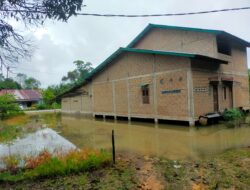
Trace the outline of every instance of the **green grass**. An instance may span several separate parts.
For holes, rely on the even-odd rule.
[[[136,189],[136,185],[135,181],[137,180],[135,175],[133,169],[129,168],[124,168],[117,170],[117,168],[111,167],[107,167],[95,171],[89,172],[83,172],[76,174],[64,176],[56,176],[52,178],[45,178],[37,180],[29,180],[21,181],[17,183],[8,183],[2,184],[2,188],[7,189],[34,189],[38,190],[49,189],[77,189],[92,190],[96,189],[105,190],[127,190]]]
[[[18,171],[18,168],[13,169],[13,166],[11,171],[7,171],[0,173],[0,182],[16,182],[29,179],[46,178],[58,176],[65,176],[74,173],[84,172],[98,169],[102,167],[111,163],[111,157],[109,153],[102,151],[100,153],[81,151],[73,151],[63,156],[51,156],[49,153],[44,159],[44,154],[39,155],[38,157],[32,158],[26,163],[36,163],[34,164],[28,164],[33,166],[31,169],[24,169]],[[14,170],[14,174],[12,174],[13,172]]]
[[[65,175],[58,175],[47,177],[39,178],[35,178],[18,181],[13,180],[8,182],[2,182],[2,188],[7,189],[35,189],[39,190],[44,189],[70,189],[99,190],[124,190],[137,189],[137,184],[139,180],[137,179],[136,175],[136,171],[133,166],[122,162],[123,161],[118,161],[115,167],[110,165],[106,165],[106,167],[100,166],[99,168],[95,167],[95,169],[79,171]],[[20,173],[17,175],[21,175]]]

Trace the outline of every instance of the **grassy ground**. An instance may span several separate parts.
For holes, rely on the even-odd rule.
[[[76,174],[58,177],[42,178],[34,180],[26,180],[16,183],[11,183],[3,182],[0,185],[0,189],[27,189],[31,190],[32,189],[36,190],[49,189],[76,189],[97,190],[101,189],[106,190],[123,190],[136,189],[137,185],[137,181],[135,173],[135,169],[126,163],[124,162],[119,162],[115,167],[109,166],[89,172],[80,172]]]
[[[244,148],[246,149],[232,150],[212,158],[195,161],[184,161],[186,160],[175,161],[164,159],[160,159],[160,161],[155,163],[157,170],[161,173],[164,178],[164,184],[166,189],[218,189],[242,189],[246,190],[250,188],[250,148]]]
[[[40,178],[33,180],[26,180],[16,183],[1,182],[0,189],[72,189],[80,189],[93,190],[97,189],[110,190],[116,190],[153,189],[165,189],[169,190],[172,189],[177,190],[188,189],[195,190],[216,189],[225,190],[237,189],[248,190],[250,186],[250,148],[242,148],[244,149],[231,150],[215,157],[201,160],[193,161],[182,160],[176,161],[166,159],[135,157],[137,158],[122,158],[117,161],[117,165],[114,167],[110,165],[91,171],[85,172],[79,172],[72,175],[44,178]]]

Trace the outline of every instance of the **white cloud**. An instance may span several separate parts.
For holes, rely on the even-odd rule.
[[[71,18],[68,23],[52,22],[47,23],[45,27],[34,30],[29,34],[35,39],[37,48],[31,61],[21,64],[19,72],[23,72],[39,79],[42,83],[44,87],[48,85],[59,83],[62,76],[74,68],[73,61],[79,59],[92,62],[96,66],[106,58],[118,48],[122,46],[124,47],[149,23],[205,28],[217,29],[224,30],[250,41],[250,27],[249,23],[250,11],[241,11],[237,12],[233,12],[209,14],[193,16],[177,17],[136,18],[107,18],[80,16]],[[249,1],[242,0],[234,1],[223,0],[217,1],[193,0],[185,1],[187,0],[136,0],[132,1],[110,0],[105,1],[91,0],[85,0],[86,7],[83,12],[101,13],[130,14],[170,13],[216,9],[238,7],[249,6]],[[248,59],[250,63],[250,51],[248,51]],[[32,72],[33,69],[37,72]]]

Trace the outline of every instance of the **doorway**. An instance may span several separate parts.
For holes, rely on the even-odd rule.
[[[218,95],[218,85],[214,85],[212,86],[213,88],[213,98],[214,110],[215,112],[219,111]]]

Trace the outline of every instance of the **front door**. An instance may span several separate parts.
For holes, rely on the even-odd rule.
[[[216,113],[219,109],[218,98],[218,85],[213,85],[213,96],[214,110]]]
[[[229,88],[229,108],[232,108],[233,106],[233,98],[232,85],[230,85]]]

